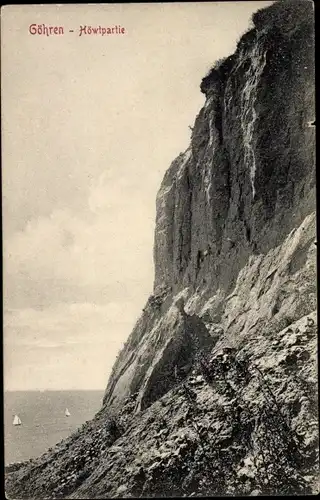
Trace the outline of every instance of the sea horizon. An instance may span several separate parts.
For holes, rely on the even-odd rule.
[[[23,461],[39,456],[73,433],[87,421],[92,419],[101,408],[104,390],[87,390],[83,389],[73,390],[41,389],[37,390],[4,390],[4,446],[5,465]],[[13,425],[14,414],[20,417],[22,424],[17,426]],[[67,418],[65,413],[66,407],[71,414]]]

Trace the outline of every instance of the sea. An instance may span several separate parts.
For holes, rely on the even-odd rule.
[[[101,408],[104,391],[92,390],[88,391],[15,391],[4,393],[4,451],[5,465],[37,457],[82,426],[85,422],[92,419],[96,413]],[[14,415],[18,415],[23,424],[19,426],[12,426]],[[65,413],[66,408],[70,411],[70,416],[66,418]]]

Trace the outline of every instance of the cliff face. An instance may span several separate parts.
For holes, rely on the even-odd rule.
[[[168,342],[175,342],[182,324],[178,318],[175,325],[166,326],[172,315],[172,305],[181,292],[185,299],[187,312],[203,317],[202,308],[206,310],[206,318],[222,327],[226,334],[234,333],[235,337],[280,323],[285,317],[285,305],[279,296],[290,295],[289,279],[294,281],[295,271],[280,271],[268,256],[279,252],[289,234],[301,225],[315,209],[314,127],[310,126],[314,119],[313,11],[310,2],[291,2],[275,5],[254,15],[255,27],[242,37],[235,53],[213,68],[200,85],[206,101],[195,121],[189,148],[174,161],[165,176],[158,194],[154,253],[155,267],[154,292],[115,366],[105,396],[105,404],[121,404],[122,398],[139,391],[139,400],[152,402],[163,393],[160,389],[147,397],[144,392],[150,376],[156,385],[156,371],[162,377],[156,357]],[[227,296],[240,286],[239,273],[245,268],[252,273],[252,295],[262,267],[268,268],[265,289],[258,292],[259,298],[251,298],[246,289],[240,297],[243,319],[236,319]],[[296,242],[285,262],[296,270],[304,265],[309,249],[315,256],[314,229],[309,228],[308,237]],[[310,297],[296,297],[289,323],[315,307],[315,287]],[[172,364],[180,365],[179,354],[169,347],[168,369],[172,372]],[[309,305],[302,311],[298,303],[301,299]],[[272,281],[272,298],[265,298]],[[165,363],[165,352],[160,358]],[[279,266],[285,263],[280,257]],[[259,320],[256,327],[251,323]]]
[[[235,279],[250,255],[265,253],[276,245],[314,209],[312,190],[314,180],[313,151],[314,130],[307,125],[314,117],[312,28],[310,4],[305,3],[292,14],[290,21],[286,19],[287,10],[277,5],[278,13],[272,18],[272,9],[257,17],[257,26],[243,37],[235,54],[214,69],[203,81],[201,87],[206,96],[206,102],[195,121],[190,148],[174,162],[165,177],[157,199],[157,224],[155,242],[155,291],[165,284],[175,291],[184,286],[210,285],[211,291],[220,288],[231,290]]]
[[[317,427],[315,184],[314,152],[315,148],[314,110],[313,7],[309,1],[286,1],[257,12],[253,17],[253,28],[241,38],[234,54],[217,64],[201,82],[206,101],[195,121],[189,148],[174,160],[164,178],[158,194],[154,251],[155,269],[154,290],[115,364],[106,389],[103,408],[93,421],[50,453],[8,475],[7,492],[17,498],[28,495],[52,498],[91,498],[182,495],[308,493],[316,490]]]

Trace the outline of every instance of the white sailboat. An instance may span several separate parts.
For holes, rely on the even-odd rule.
[[[65,411],[65,416],[68,417],[72,415],[70,413],[67,407]]]
[[[22,425],[22,423],[18,415],[15,415],[13,421],[13,425],[17,426],[18,425]]]

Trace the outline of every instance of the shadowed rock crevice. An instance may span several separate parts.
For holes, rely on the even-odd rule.
[[[161,352],[161,357],[155,362],[147,375],[142,397],[138,401],[138,408],[142,410],[146,409],[152,403],[163,396],[177,384],[177,380],[181,380],[188,376],[195,365],[199,353],[203,351],[210,351],[213,345],[213,340],[203,321],[198,316],[194,315],[180,314],[180,318],[175,327],[175,334],[165,346]]]

